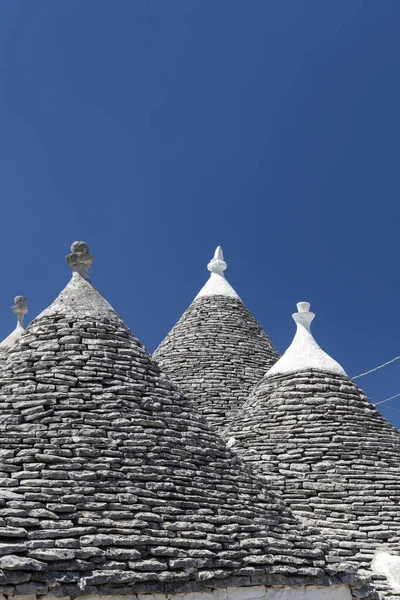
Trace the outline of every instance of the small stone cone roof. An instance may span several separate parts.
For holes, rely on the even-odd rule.
[[[50,594],[65,597],[100,593],[108,595],[145,591],[157,592],[192,591],[228,585],[287,584],[328,584],[341,578],[326,579],[327,569],[323,541],[301,525],[286,506],[272,496],[264,485],[247,471],[185,397],[168,380],[125,324],[88,280],[88,268],[93,260],[85,243],[76,242],[67,260],[74,270],[72,279],[53,304],[34,320],[7,355],[0,377],[0,590],[15,595]]]
[[[154,353],[154,357],[161,367],[180,388],[196,405],[211,425],[220,428],[226,425],[227,420],[243,403],[252,389],[265,373],[279,358],[279,354],[259,324],[224,277],[226,266],[221,247],[217,247],[213,260],[207,265],[211,276],[192,303]]]
[[[311,335],[303,347],[303,355],[291,356],[291,370],[284,355],[262,380],[224,432],[229,444],[247,464],[252,466],[275,492],[281,495],[304,522],[315,525],[332,543],[331,560],[346,560],[368,567],[376,549],[383,543],[397,553],[400,548],[400,432],[383,417],[364,394],[344,372],[338,363],[322,352]],[[307,317],[307,309],[302,302],[301,320]],[[316,362],[323,359],[321,366],[315,369]]]

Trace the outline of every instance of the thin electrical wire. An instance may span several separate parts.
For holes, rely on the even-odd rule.
[[[374,405],[375,406],[385,403],[400,396],[400,393],[399,393],[395,395],[379,402]]]
[[[384,407],[394,411],[399,412],[400,412],[400,410],[392,407],[390,406],[388,406]]]
[[[398,356],[397,356],[391,360],[381,365],[377,366],[377,367],[366,372],[360,374],[351,378],[354,380],[374,372],[400,359],[400,355]]]

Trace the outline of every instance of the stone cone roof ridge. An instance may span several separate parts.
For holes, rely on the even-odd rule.
[[[260,325],[237,295],[220,292],[226,282],[223,273],[226,267],[221,248],[219,246],[208,266],[212,276],[153,354],[162,369],[172,380],[194,403],[211,425],[218,429],[226,425],[227,420],[243,403],[252,389],[269,369],[279,359],[279,354]],[[214,286],[213,276],[218,279],[218,287]]]
[[[108,595],[144,591],[158,592],[193,591],[228,585],[314,585],[345,581],[347,577],[327,567],[325,556],[326,544],[311,530],[302,526],[283,502],[275,498],[240,462],[184,396],[173,385],[110,306],[88,280],[89,249],[81,242],[73,244],[68,260],[74,270],[72,280],[52,304],[36,318],[8,353],[0,377],[0,592],[19,595],[52,594],[65,597],[99,593]]]
[[[400,432],[386,420],[365,395],[346,374],[324,367],[293,369],[281,373],[271,369],[260,382],[248,399],[223,432],[223,436],[243,461],[250,466],[273,491],[281,496],[303,521],[318,528],[331,543],[330,562],[345,560],[368,569],[374,554],[383,542],[398,555],[400,527]]]

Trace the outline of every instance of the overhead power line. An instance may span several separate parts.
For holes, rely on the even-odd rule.
[[[391,360],[368,371],[360,374],[351,378],[354,380],[374,372],[400,359],[400,355],[398,356],[397,356]]]
[[[375,406],[385,403],[400,396],[400,393],[397,394],[386,399],[379,402],[374,405]]]
[[[397,356],[391,360],[384,363],[366,372],[360,374],[354,377],[351,378],[353,379],[357,379],[364,376],[379,370],[390,364],[391,364],[400,359],[400,355],[398,356]],[[385,403],[396,398],[400,397],[400,393],[397,394],[376,403],[375,402],[374,406],[377,406]],[[400,412],[400,411],[391,407],[387,407],[393,410]]]
[[[399,412],[400,412],[400,409],[394,408],[390,406],[385,407],[387,408],[394,411]]]

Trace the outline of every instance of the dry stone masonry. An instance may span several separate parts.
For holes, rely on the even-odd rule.
[[[283,497],[298,516],[306,523],[317,527],[331,543],[330,562],[345,560],[368,568],[376,551],[384,544],[395,554],[400,554],[400,432],[383,417],[364,394],[345,374],[341,366],[321,350],[312,337],[309,328],[313,315],[308,312],[308,303],[300,303],[298,313],[294,315],[298,328],[293,344],[263,379],[223,434],[231,446],[246,463],[263,476],[270,489]]]
[[[265,373],[278,360],[279,355],[263,330],[224,277],[226,266],[222,253],[222,248],[218,247],[214,257],[207,267],[211,273],[210,278],[193,302],[154,353],[154,357],[165,372],[194,403],[211,425],[218,429],[224,426],[228,418],[243,404],[252,389]]]
[[[357,578],[347,568],[326,563],[327,543],[312,529],[302,526],[282,501],[275,498],[264,485],[245,468],[191,404],[162,373],[140,343],[87,278],[92,259],[86,244],[76,241],[67,260],[74,270],[71,282],[8,351],[0,376],[0,594],[9,599],[24,600],[83,597],[88,598],[178,598],[192,600],[205,597],[218,599],[291,598],[344,600],[350,596],[371,599],[376,597],[366,581]]]

